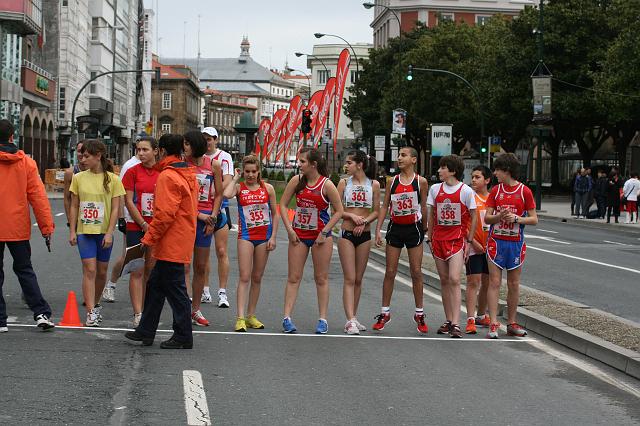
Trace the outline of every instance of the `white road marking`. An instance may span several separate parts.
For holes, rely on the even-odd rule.
[[[33,224],[34,227],[38,225],[37,222]]]
[[[54,216],[59,217],[63,215],[65,214],[63,213],[58,213]]]
[[[550,242],[568,245],[571,245],[571,243],[555,239],[556,238],[543,236],[528,233],[525,238],[538,239]]]
[[[550,233],[554,234],[558,234],[560,232],[555,231],[542,229],[538,228],[536,228],[537,231]]]
[[[18,318],[17,316],[8,316],[7,319],[7,323],[16,323]]]
[[[621,243],[612,241],[604,240],[603,241],[603,242],[611,244],[624,246],[628,246],[628,244]]]
[[[626,271],[638,274],[640,274],[640,270],[630,268],[606,263],[583,258],[576,256],[571,255],[550,250],[540,248],[531,246],[532,245],[527,245],[527,249],[530,249],[544,252],[573,259],[595,264],[612,268]]]
[[[210,425],[212,424],[206,399],[201,373],[195,370],[183,370],[183,384],[185,404],[188,425]]]

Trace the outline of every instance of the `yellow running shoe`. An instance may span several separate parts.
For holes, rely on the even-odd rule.
[[[238,332],[246,332],[247,330],[247,326],[245,322],[245,318],[239,317],[238,316],[235,326],[235,331]]]
[[[251,315],[246,318],[246,325],[248,328],[257,329],[263,329],[265,328],[263,323],[262,323],[257,319],[255,315]]]

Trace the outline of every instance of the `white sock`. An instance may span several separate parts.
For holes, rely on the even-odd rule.
[[[210,290],[209,286],[205,286],[203,289],[203,294],[210,294]]]
[[[384,307],[384,305],[381,309],[381,312],[384,313],[390,313],[390,307]]]
[[[415,308],[415,313],[418,315],[423,315],[424,313],[424,309],[422,308]]]
[[[471,316],[467,318],[469,319],[467,320],[471,319],[475,321],[475,317]]]
[[[106,286],[109,288],[116,288],[116,283],[111,281],[112,280],[109,280]]]
[[[218,290],[218,293],[219,295],[224,294],[226,295],[226,289],[222,289],[222,288]]]

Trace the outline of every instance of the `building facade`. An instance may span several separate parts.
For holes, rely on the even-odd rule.
[[[151,86],[152,90],[151,103],[151,114],[154,127],[153,135],[157,138],[166,133],[182,134],[186,132],[200,127],[201,111],[201,94],[196,76],[189,67],[182,65],[167,65],[159,62],[155,57],[153,63],[153,69],[160,68],[160,80],[153,79]]]
[[[411,32],[419,23],[428,27],[432,27],[445,20],[458,22],[462,21],[470,25],[481,25],[494,15],[499,14],[509,17],[517,16],[525,6],[535,4],[532,0],[401,0],[375,0],[374,17],[370,25],[373,30],[373,43],[375,48],[385,47],[389,39],[398,37],[400,33],[398,18],[400,22],[402,32]],[[397,15],[398,19],[388,10],[390,9]]]

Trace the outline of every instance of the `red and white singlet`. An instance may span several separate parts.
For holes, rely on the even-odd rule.
[[[422,217],[420,202],[419,177],[415,172],[412,181],[408,184],[401,183],[400,174],[396,175],[393,180],[390,189],[391,193],[389,209],[390,209],[390,220],[396,224],[403,224],[407,225],[414,224],[420,221]]]
[[[499,184],[492,189],[487,200],[487,207],[493,207],[496,213],[505,210],[509,211],[520,217],[525,217],[527,211],[535,208],[535,203],[531,190],[520,182],[517,185],[510,187],[503,184]],[[511,241],[521,241],[523,237],[524,224],[500,222],[491,226],[490,236],[496,239]]]
[[[271,238],[272,230],[272,220],[269,202],[269,195],[263,183],[258,189],[252,191],[242,182],[237,196],[238,204],[239,229],[238,238],[250,241],[263,241]]]
[[[322,193],[325,182],[329,179],[321,175],[316,184],[312,187],[306,186],[303,190],[296,194],[296,212],[292,226],[299,239],[304,240],[315,240],[329,220],[329,202]]]

